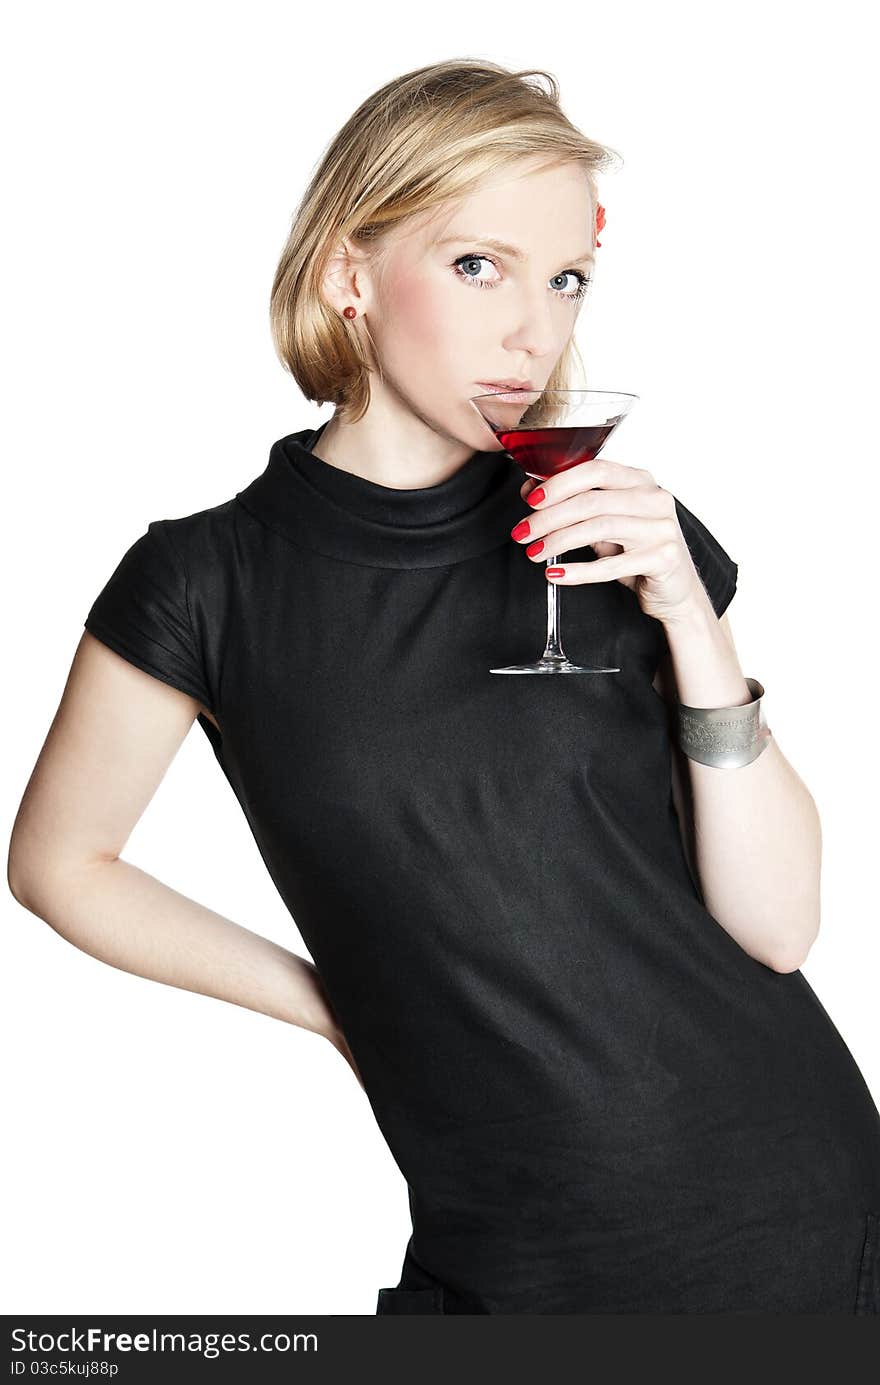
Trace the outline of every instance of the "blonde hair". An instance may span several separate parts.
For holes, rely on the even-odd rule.
[[[596,174],[614,167],[620,157],[616,150],[592,141],[575,128],[561,110],[557,80],[543,69],[511,71],[485,60],[453,59],[415,69],[385,84],[358,107],[330,144],[299,203],[274,277],[270,300],[270,324],[275,351],[308,400],[334,403],[349,422],[358,421],[368,408],[370,363],[355,330],[323,300],[321,288],[329,262],[344,236],[368,252],[369,263],[382,262],[393,232],[414,218],[476,190],[485,179],[519,160],[546,155],[550,164],[575,161],[585,169],[594,207],[597,202]],[[572,339],[558,361],[546,387],[559,389],[568,386],[574,355],[583,364]],[[545,78],[549,91],[527,79]]]

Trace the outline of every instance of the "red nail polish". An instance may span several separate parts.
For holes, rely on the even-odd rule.
[[[534,556],[541,552],[544,546],[543,541],[539,540],[527,546],[526,553],[530,556]]]
[[[564,576],[565,572],[564,567],[548,567],[545,574],[549,577],[559,577]]]
[[[527,502],[532,505],[536,505],[545,499],[545,490],[541,487],[538,488],[530,492],[526,497]]]
[[[511,536],[514,540],[518,540],[527,536],[530,531],[529,520],[522,520],[514,526],[511,532]]]

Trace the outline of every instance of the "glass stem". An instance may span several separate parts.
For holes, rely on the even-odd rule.
[[[547,641],[542,658],[556,658],[562,660],[567,660],[561,645],[559,631],[559,618],[558,595],[556,583],[545,578],[547,589]],[[551,557],[546,560],[545,568],[554,565],[557,561],[556,557]]]

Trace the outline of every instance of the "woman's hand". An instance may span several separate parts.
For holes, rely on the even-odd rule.
[[[328,1033],[327,1037],[343,1056],[352,1068],[355,1076],[363,1089],[365,1090],[364,1083],[346,1039],[341,1029],[336,1029],[335,1031]]]
[[[601,457],[575,465],[542,482],[528,478],[520,492],[533,509],[527,518],[528,531],[516,525],[511,535],[527,549],[541,539],[543,546],[527,555],[536,563],[545,564],[549,556],[559,559],[569,549],[590,545],[598,555],[596,561],[567,564],[563,577],[546,579],[565,586],[616,579],[634,591],[644,612],[662,622],[674,621],[708,599],[679,524],[673,495],[660,487],[649,472]],[[544,493],[535,508],[531,498],[539,488]]]
[[[315,965],[310,959],[297,956],[295,960],[300,973],[304,978],[309,998],[308,1021],[304,1026],[326,1038],[345,1058],[361,1086],[365,1090],[363,1081],[321,976]]]

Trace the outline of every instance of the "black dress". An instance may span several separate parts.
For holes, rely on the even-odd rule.
[[[267,867],[317,966],[354,1055],[378,1124],[408,1185],[412,1227],[398,1285],[379,1290],[377,1312],[576,1313],[880,1312],[880,1114],[845,1043],[801,972],[779,973],[751,957],[706,910],[688,869],[672,794],[667,706],[651,685],[666,635],[619,581],[561,589],[562,635],[570,658],[621,666],[621,673],[553,678],[492,676],[490,667],[537,657],[546,625],[546,579],[509,534],[526,513],[519,471],[506,452],[475,453],[449,480],[427,488],[397,491],[335,468],[309,451],[322,430],[305,429],[274,443],[266,470],[229,501],[186,517],[154,521],[126,553],[89,611],[85,628],[133,664],[197,698],[218,720],[198,719],[244,812]],[[736,590],[737,564],[680,501],[678,519],[717,614]],[[591,560],[589,547],[564,558]]]

